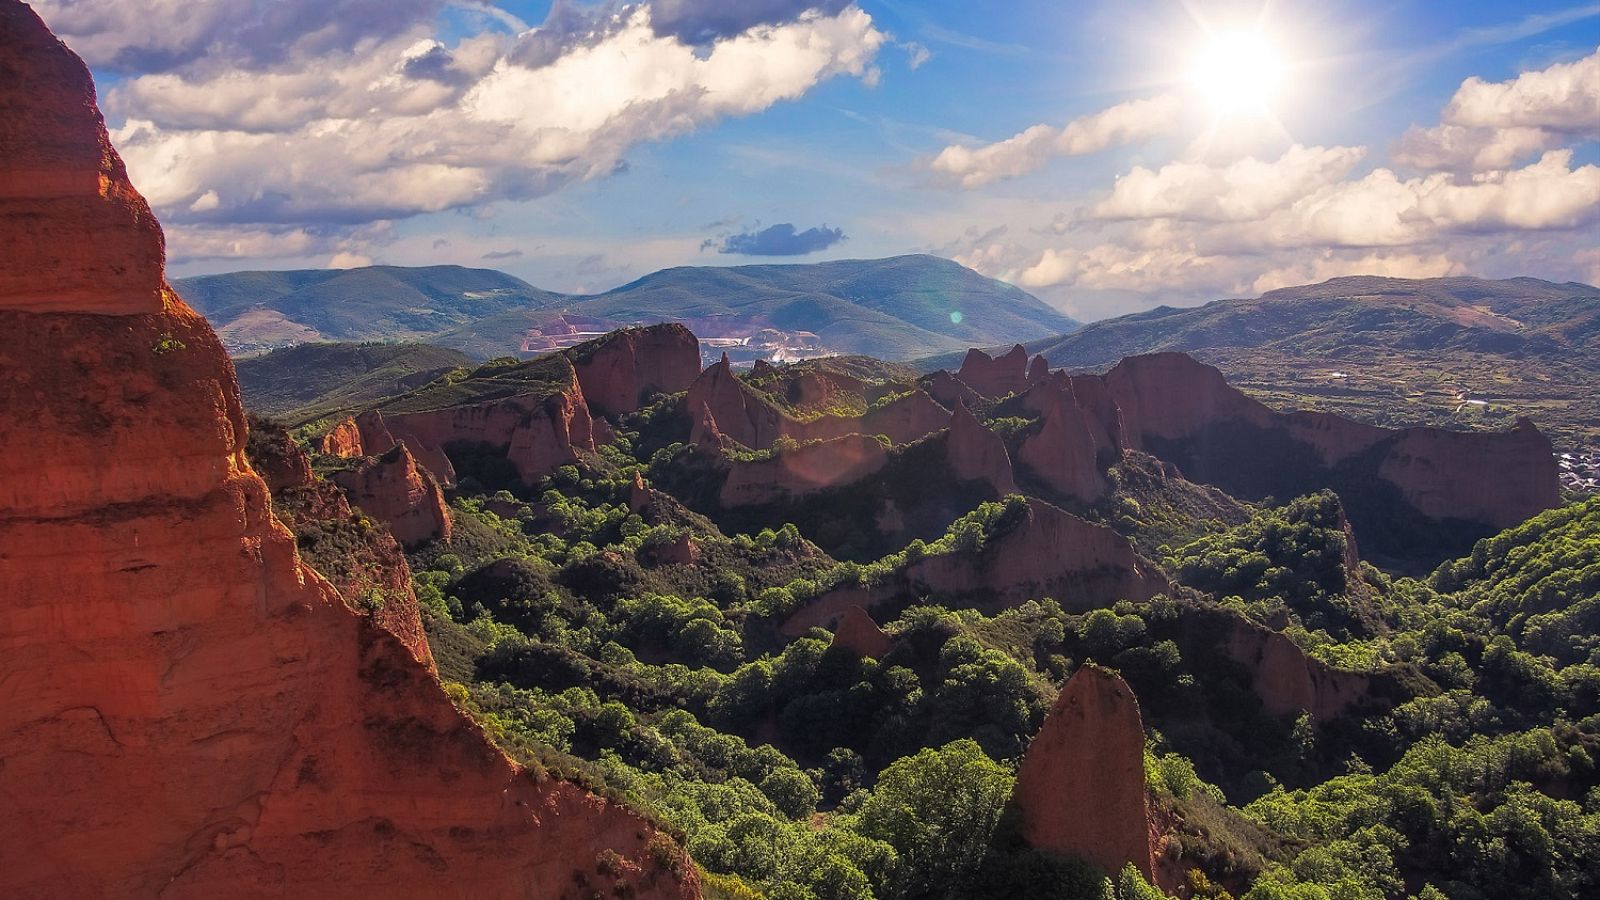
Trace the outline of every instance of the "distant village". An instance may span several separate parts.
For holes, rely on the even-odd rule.
[[[1557,455],[1561,482],[1565,490],[1581,493],[1593,493],[1600,492],[1600,450],[1583,448],[1570,452],[1564,452]]]

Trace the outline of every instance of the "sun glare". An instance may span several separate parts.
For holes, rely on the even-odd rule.
[[[1211,35],[1196,55],[1190,77],[1191,84],[1220,114],[1247,115],[1268,113],[1284,86],[1286,68],[1283,56],[1272,40],[1260,31],[1243,30]]]

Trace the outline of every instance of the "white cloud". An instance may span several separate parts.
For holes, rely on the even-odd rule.
[[[1425,129],[1413,126],[1398,141],[1393,151],[1394,160],[1397,164],[1426,170],[1445,170],[1469,172],[1508,168],[1529,157],[1559,144],[1562,137],[1558,134],[1541,128],[1521,127],[1499,128],[1472,128],[1456,125],[1440,125]]]
[[[1018,177],[1041,168],[1053,157],[1086,155],[1168,133],[1174,128],[1181,112],[1181,104],[1176,96],[1160,96],[1153,98],[1129,101],[1072,121],[1060,128],[1043,124],[1035,125],[1006,140],[978,147],[948,146],[924,164],[937,180],[967,188],[977,188],[1001,180]]]
[[[830,17],[813,11],[785,24],[763,25],[699,48],[656,33],[647,8],[637,7],[607,34],[577,43],[535,69],[508,57],[516,42],[499,34],[473,37],[450,49],[414,32],[267,72],[187,70],[135,77],[110,91],[107,106],[127,119],[113,134],[136,184],[169,220],[240,223],[362,223],[537,196],[571,182],[617,172],[631,146],[686,132],[720,118],[754,113],[802,95],[823,80],[839,75],[870,76],[874,57],[887,38],[861,9],[851,6]],[[451,78],[414,77],[418,59],[426,59],[430,77],[448,69]]]
[[[1526,72],[1509,81],[1494,83],[1473,76],[1463,83],[1445,109],[1443,119],[1448,124],[1476,127],[1503,128],[1519,127],[1542,128],[1570,134],[1600,135],[1600,48],[1594,54],[1572,63],[1556,64],[1542,70]]]
[[[1250,156],[1222,166],[1183,161],[1170,163],[1157,170],[1137,167],[1117,179],[1110,195],[1092,207],[1092,215],[1101,219],[1141,219],[1164,218],[1219,222],[1253,220],[1281,208],[1342,178],[1362,159],[1366,151],[1359,147],[1306,147],[1295,144],[1277,160],[1262,161]]]

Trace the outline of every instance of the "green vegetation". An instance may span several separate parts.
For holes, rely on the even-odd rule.
[[[451,349],[416,343],[307,343],[236,361],[242,397],[247,407],[255,413],[275,417],[295,426],[358,410],[422,386],[449,371],[472,366],[471,359]]]

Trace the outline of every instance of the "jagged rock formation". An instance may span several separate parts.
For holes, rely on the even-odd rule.
[[[354,418],[346,417],[337,423],[317,440],[317,449],[321,454],[343,458],[353,458],[365,455],[362,432]]]
[[[306,455],[281,426],[250,417],[246,457],[268,486],[276,515],[294,534],[304,562],[326,577],[346,603],[401,640],[417,659],[432,669],[435,663],[422,624],[407,559],[393,532],[358,521],[339,486],[316,477]]]
[[[723,354],[719,362],[706,369],[688,389],[685,408],[699,422],[705,418],[701,411],[707,411],[719,434],[752,449],[769,449],[782,433],[781,426],[782,413],[736,377],[727,354]],[[695,444],[701,441],[692,437]]]
[[[923,390],[912,390],[870,409],[860,417],[824,415],[809,419],[797,419],[785,413],[764,396],[736,377],[725,354],[721,361],[707,369],[690,385],[685,404],[696,425],[690,441],[698,443],[706,409],[720,434],[754,450],[770,449],[781,437],[803,442],[832,440],[849,435],[886,435],[894,445],[916,441],[945,427],[950,413]],[[826,390],[843,390],[830,379],[855,379],[831,373],[807,373],[799,378],[798,384],[812,384],[811,390],[824,400]]]
[[[328,581],[304,565],[244,452],[246,424],[228,359],[208,325],[161,284],[159,233],[117,163],[97,114],[88,72],[20,1],[0,0],[0,170],[8,248],[0,294],[0,578],[0,797],[0,893],[9,896],[585,896],[625,889],[642,898],[697,894],[682,853],[637,815],[565,782],[537,779],[511,763],[447,698],[433,674],[391,633],[348,607]],[[623,876],[598,874],[595,857],[606,850],[621,854]]]
[[[852,433],[843,437],[801,445],[773,453],[769,458],[751,461],[736,459],[728,460],[728,475],[720,493],[720,504],[726,508],[764,504],[855,482],[882,469],[888,460],[888,453],[876,438]]]
[[[1325,486],[1338,489],[1360,533],[1384,513],[1382,496],[1363,496],[1356,482],[1374,483],[1418,514],[1437,521],[1458,521],[1500,531],[1559,503],[1559,476],[1548,440],[1529,422],[1521,419],[1509,432],[1454,432],[1434,428],[1384,429],[1321,413],[1277,413],[1226,384],[1220,372],[1179,353],[1164,353],[1125,359],[1103,377],[1108,392],[1122,412],[1127,443],[1177,463],[1190,478],[1205,481],[1247,498],[1290,493],[1279,488],[1291,484],[1299,494]]]
[[[1042,392],[1043,415],[1040,429],[1019,447],[1018,458],[1052,489],[1066,496],[1089,504],[1105,496],[1111,488],[1099,462],[1095,434],[1102,429],[1096,427],[1077,400],[1070,381],[1043,382],[1030,393]]]
[[[982,425],[959,399],[950,418],[947,450],[950,466],[957,478],[964,480],[981,480],[987,482],[1000,497],[1017,491],[1010,459],[1002,438]]]
[[[351,503],[386,524],[401,543],[409,547],[436,540],[449,541],[452,533],[452,523],[443,492],[433,476],[419,466],[405,443],[401,443],[380,457],[361,457],[349,468],[334,473],[333,481],[344,490]]]
[[[1336,669],[1309,656],[1282,633],[1239,619],[1225,644],[1228,656],[1247,670],[1254,690],[1268,713],[1275,715],[1295,715],[1306,711],[1318,722],[1330,720],[1367,697],[1370,689],[1370,678],[1364,674]]]
[[[30,12],[10,2],[0,37],[0,132],[0,242],[6,251],[0,270],[0,308],[15,311],[77,313],[160,313],[164,307],[164,243],[162,233],[144,199],[129,184],[123,163],[110,145],[87,69],[72,55],[59,52],[53,35],[32,25]]]
[[[878,625],[867,611],[858,606],[852,606],[845,610],[834,627],[832,646],[842,648],[861,658],[883,659],[893,647],[893,640]]]
[[[1041,358],[1031,367],[1026,349],[1018,343],[1005,355],[992,358],[979,349],[969,350],[956,376],[957,380],[983,396],[992,399],[1023,392],[1034,379],[1048,375],[1048,363]]]
[[[652,392],[675,393],[687,389],[700,373],[699,340],[682,324],[662,324],[653,326],[619,330],[570,352],[577,379],[593,414],[614,416],[637,410],[643,398]]]
[[[939,370],[921,379],[924,388],[937,402],[952,409],[959,403],[965,404],[970,408],[983,399],[977,392],[947,371]]]
[[[878,604],[903,596],[937,596],[970,601],[984,608],[1004,608],[1030,599],[1053,598],[1069,610],[1085,610],[1109,605],[1120,599],[1144,600],[1172,588],[1153,566],[1140,558],[1128,540],[1109,527],[1090,523],[1042,501],[1029,499],[1019,521],[987,541],[977,553],[960,551],[925,557],[909,564],[879,584],[834,588],[790,616],[780,627],[785,635],[796,636],[813,627],[823,626],[853,605],[869,610]]]
[[[502,456],[514,466],[523,481],[530,483],[596,449],[597,429],[573,366],[559,353],[505,370],[482,373],[467,398],[458,398],[456,385],[430,386],[387,402],[377,410],[391,440],[405,442],[420,463],[443,484],[455,484],[457,472],[450,455],[452,446],[477,447]],[[366,446],[366,429],[363,423],[363,442]]]
[[[1121,676],[1090,663],[1078,669],[1066,683],[1020,763],[1013,793],[1020,836],[1034,848],[1081,858],[1113,878],[1131,863],[1149,880],[1155,877],[1150,819],[1144,769],[1144,733],[1138,701]]]

